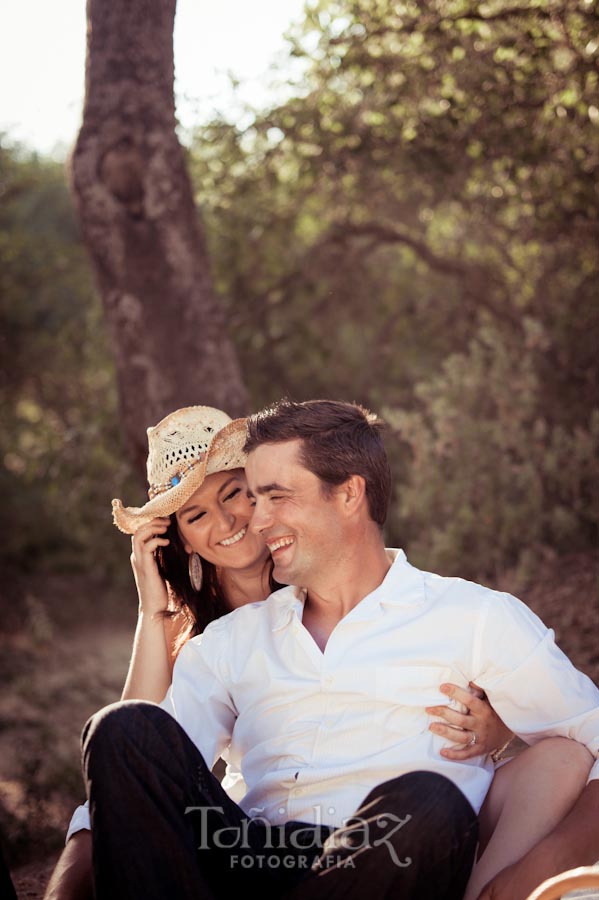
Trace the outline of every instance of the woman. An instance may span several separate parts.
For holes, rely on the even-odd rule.
[[[115,525],[133,536],[131,560],[139,597],[139,612],[130,665],[122,698],[162,701],[170,683],[174,658],[185,640],[203,630],[209,622],[243,604],[263,599],[277,586],[272,579],[272,566],[266,546],[248,527],[252,512],[243,471],[244,420],[231,421],[223,412],[205,407],[192,407],[174,412],[149,431],[148,475],[150,500],[141,508],[124,508],[120,501],[112,501]],[[582,790],[591,762],[586,749],[563,739],[548,739],[500,768],[481,813],[483,853],[471,879],[467,897],[472,900],[495,873],[518,858],[560,820]],[[451,685],[452,696],[461,709],[442,706],[431,708],[431,730],[448,738],[454,744],[442,752],[446,757],[463,760],[489,753],[511,736],[489,705],[470,691]],[[70,828],[68,843],[45,897],[52,898],[91,896],[91,843],[88,831]],[[228,772],[223,784],[237,800],[244,787],[240,774]],[[528,808],[534,810],[530,822],[521,811]]]
[[[175,656],[186,639],[202,632],[208,623],[242,604],[263,599],[277,587],[271,577],[270,555],[263,541],[247,529],[252,510],[247,498],[242,447],[245,439],[245,420],[231,421],[226,414],[208,407],[191,407],[171,414],[149,431],[148,475],[150,500],[142,509],[124,508],[119,500],[112,501],[115,525],[133,537],[131,561],[139,597],[139,615],[130,667],[121,699],[163,700],[169,685]]]

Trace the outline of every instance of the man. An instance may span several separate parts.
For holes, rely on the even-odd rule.
[[[492,777],[491,765],[481,757],[475,764],[450,761],[440,756],[441,739],[430,734],[425,708],[441,702],[440,682],[479,683],[509,727],[532,741],[547,734],[562,734],[586,744],[596,757],[599,744],[599,692],[554,646],[550,632],[516,599],[463,581],[428,575],[411,567],[400,552],[391,561],[381,537],[390,491],[389,468],[376,421],[357,406],[313,400],[304,404],[282,403],[249,419],[247,477],[255,508],[251,527],[264,536],[273,557],[275,579],[292,586],[215,622],[182,649],[163,709],[145,703],[118,704],[93,717],[84,734],[84,760],[91,806],[97,897],[215,897],[253,888],[267,896],[457,898],[462,896],[475,853],[477,813]],[[500,874],[485,896],[502,900],[515,896],[512,884],[547,874],[546,854],[560,848],[559,869],[598,857],[597,836],[588,826],[599,809],[599,763],[575,810],[559,829],[516,866]],[[222,752],[242,770],[249,790],[240,808],[229,799],[209,770]]]

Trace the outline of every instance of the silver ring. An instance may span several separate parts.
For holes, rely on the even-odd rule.
[[[473,730],[472,735],[472,737],[468,745],[466,746],[472,746],[476,744],[477,742],[477,737],[475,732]]]

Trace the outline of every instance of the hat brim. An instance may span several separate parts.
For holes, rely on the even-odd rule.
[[[247,435],[246,428],[247,418],[241,418],[230,422],[216,434],[209,447],[203,460],[181,478],[178,484],[151,499],[142,507],[125,507],[120,499],[114,499],[112,503],[113,521],[117,528],[124,533],[133,535],[141,527],[157,517],[170,516],[184,505],[191,496],[203,483],[208,474],[245,467],[247,456],[243,450]]]

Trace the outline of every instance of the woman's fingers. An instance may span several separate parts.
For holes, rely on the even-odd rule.
[[[436,706],[426,708],[426,712],[433,716],[443,719],[445,722],[433,722],[429,727],[432,732],[448,739],[453,743],[464,745],[458,751],[467,754],[463,757],[451,756],[447,758],[468,758],[480,754],[480,747],[472,743],[472,735],[477,734],[477,741],[480,742],[486,732],[486,719],[487,705],[470,691],[451,683],[447,683],[440,686],[440,690],[448,697],[462,704],[468,711],[463,713],[449,706]],[[453,748],[444,748],[449,752],[458,752]]]
[[[440,723],[434,722],[429,726],[429,730],[436,734],[449,740],[453,743],[464,744],[464,745],[471,744],[472,740],[473,732],[469,730],[465,730]]]
[[[164,531],[170,525],[170,519],[167,517],[157,517],[139,528],[132,537],[132,541],[138,540],[143,541],[159,531]]]
[[[486,698],[482,700],[468,690],[451,683],[440,685],[440,690],[448,697],[462,704],[467,713],[462,713],[450,706],[436,706],[426,708],[427,713],[443,721],[439,723],[431,723],[430,730],[450,739],[453,743],[462,744],[463,748],[445,748],[441,753],[451,759],[465,759],[489,753],[495,748],[505,742],[505,734],[510,732],[495,712]],[[482,689],[472,682],[471,687],[478,692]],[[476,742],[472,743],[472,736],[476,735]],[[462,730],[459,734],[456,730]]]
[[[442,748],[440,751],[441,755],[445,758],[453,760],[463,760],[482,755],[480,749],[476,744],[472,745],[465,745],[463,748]]]
[[[168,539],[162,538],[156,538],[151,540],[146,543],[145,548],[149,553],[154,553],[157,548],[162,546],[166,546],[170,543]]]
[[[156,518],[146,525],[140,527],[132,538],[132,547],[134,553],[142,551],[142,550],[152,552],[155,547],[151,549],[149,545],[158,535],[165,533],[169,525],[169,518]]]
[[[440,691],[449,697],[462,703],[468,708],[471,713],[480,713],[482,709],[485,705],[484,701],[480,699],[468,690],[451,683],[445,683],[440,686]]]
[[[447,706],[426,707],[426,712],[430,715],[436,716],[442,718],[451,725],[465,729],[472,728],[473,716],[463,714]]]
[[[481,755],[481,748],[479,744],[479,735],[476,735],[477,739],[475,743],[472,742],[473,735],[477,733],[470,729],[464,730],[460,728],[456,728],[440,723],[432,723],[429,727],[432,732],[449,740],[454,745],[460,746],[443,747],[439,753],[445,758],[453,760],[463,760],[475,757]],[[467,720],[472,717],[462,717]]]
[[[147,552],[147,559],[151,562],[152,566],[156,565],[154,553],[159,546],[168,546],[170,542],[167,538],[155,538],[144,545],[144,551]],[[146,556],[142,557],[136,556],[135,552],[132,552],[130,556],[130,561],[135,573],[139,573],[143,570],[146,560]]]
[[[486,699],[486,694],[484,690],[479,686],[474,683],[475,682],[470,681],[469,686],[474,692],[476,697],[483,700]]]

